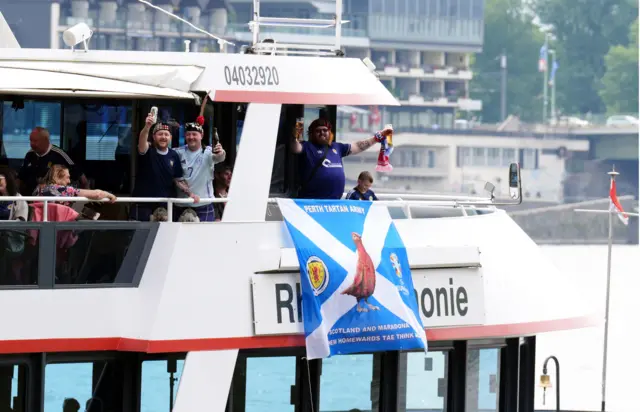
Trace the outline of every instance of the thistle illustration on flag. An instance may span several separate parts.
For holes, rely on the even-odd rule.
[[[300,267],[302,298],[302,314],[308,359],[323,358],[339,354],[367,352],[428,349],[425,330],[419,315],[406,249],[385,205],[370,201],[278,199],[278,204],[297,254]]]
[[[610,200],[610,211],[615,212],[618,217],[619,217],[623,224],[628,225],[628,215],[624,211],[618,199],[617,195],[615,179],[611,177],[610,194],[609,192]]]

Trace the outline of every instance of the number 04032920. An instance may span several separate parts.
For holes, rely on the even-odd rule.
[[[228,85],[260,85],[275,86],[279,85],[279,75],[276,67],[262,66],[224,66],[224,74],[225,80]]]

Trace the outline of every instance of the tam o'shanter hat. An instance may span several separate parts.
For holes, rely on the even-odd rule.
[[[170,124],[171,123],[159,121],[161,122],[157,122],[153,127],[153,131],[152,134],[154,134],[159,131],[165,130],[171,132],[172,125]]]

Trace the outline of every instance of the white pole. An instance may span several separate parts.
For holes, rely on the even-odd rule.
[[[608,342],[609,320],[610,294],[611,266],[613,235],[613,219],[614,211],[610,210],[609,216],[608,241],[607,272],[606,299],[605,308],[605,320],[604,341],[603,356],[602,379],[602,391],[601,412],[606,412],[606,384],[607,362]],[[615,179],[615,176],[619,174],[615,171],[615,167],[613,167],[612,171],[608,173],[611,178],[611,185]]]

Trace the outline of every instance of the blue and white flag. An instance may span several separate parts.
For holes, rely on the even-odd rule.
[[[322,358],[338,354],[395,350],[427,349],[427,339],[420,317],[405,246],[385,206],[372,201],[278,199],[279,206],[296,249],[300,266],[302,297],[302,311],[308,360]]]

